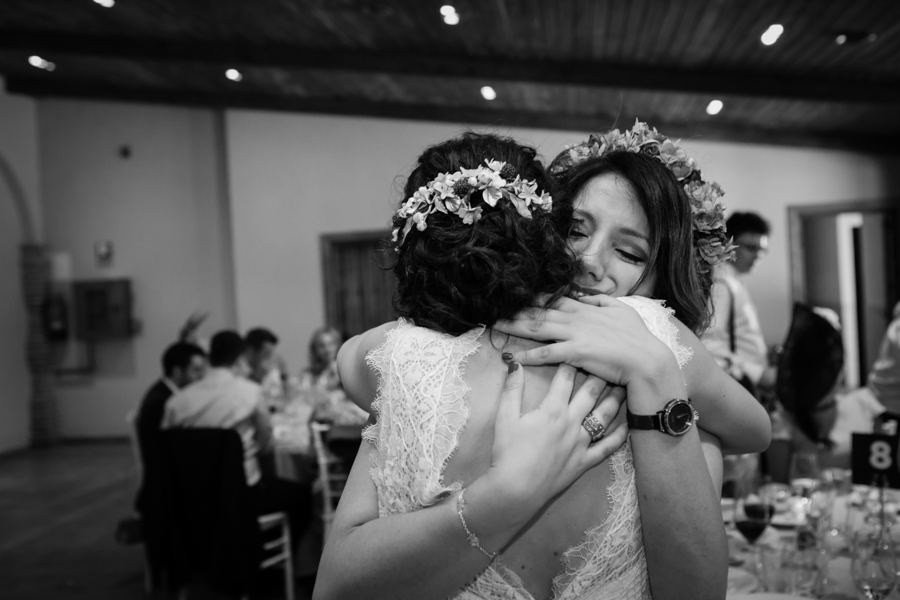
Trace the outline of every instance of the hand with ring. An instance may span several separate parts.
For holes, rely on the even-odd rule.
[[[609,428],[624,401],[625,388],[610,386],[597,377],[589,376],[572,395],[577,369],[568,365],[560,365],[541,404],[535,409],[523,414],[521,408],[524,389],[523,369],[516,363],[512,363],[499,403],[495,423],[492,463],[486,475],[496,479],[498,484],[514,500],[541,505],[569,486],[586,471],[606,459],[625,442],[628,430],[624,423]]]

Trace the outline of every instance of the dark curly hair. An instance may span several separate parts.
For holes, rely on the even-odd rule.
[[[710,301],[712,274],[701,269],[700,258],[694,249],[693,216],[691,204],[680,181],[656,158],[639,153],[624,151],[613,151],[600,156],[586,159],[558,175],[559,190],[554,200],[554,220],[561,234],[568,238],[575,223],[574,214],[575,205],[584,187],[595,178],[611,172],[629,182],[635,197],[647,218],[651,249],[647,267],[636,284],[635,289],[653,272],[656,278],[653,293],[654,297],[665,301],[683,323],[698,335],[708,327],[710,319]],[[554,162],[564,156],[565,150]]]
[[[554,225],[552,213],[535,209],[531,219],[523,218],[507,200],[501,199],[494,208],[486,206],[479,221],[468,225],[454,214],[433,213],[428,216],[427,227],[423,232],[413,228],[399,248],[393,268],[397,283],[395,307],[400,315],[409,318],[417,325],[454,335],[458,335],[482,325],[490,327],[498,320],[511,318],[525,308],[538,304],[538,295],[547,294],[549,304],[568,292],[576,272],[576,263],[565,238]],[[441,174],[484,165],[486,159],[502,161],[511,166],[521,178],[536,181],[539,195],[543,190],[552,193],[551,182],[533,148],[522,145],[509,138],[488,134],[465,133],[461,136],[426,149],[406,182],[403,201]],[[474,193],[470,202],[480,202]]]

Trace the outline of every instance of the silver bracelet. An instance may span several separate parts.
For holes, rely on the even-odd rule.
[[[491,563],[495,560],[499,554],[499,552],[490,553],[486,549],[482,547],[477,536],[468,529],[463,513],[465,506],[464,494],[466,490],[463,488],[457,497],[457,512],[460,521],[466,533],[467,540],[470,545],[477,549],[490,559]]]

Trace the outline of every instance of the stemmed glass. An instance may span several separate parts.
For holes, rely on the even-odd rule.
[[[760,550],[756,543],[762,535],[775,513],[774,490],[765,479],[758,476],[751,476],[737,482],[737,497],[734,509],[734,525],[753,549],[755,565],[759,567],[761,560]]]
[[[853,553],[851,563],[851,573],[857,589],[867,598],[873,600],[880,600],[886,597],[893,589],[897,580],[897,567],[889,530],[885,528],[858,532],[854,539]]]
[[[805,498],[810,498],[812,492],[818,484],[819,474],[817,455],[811,452],[799,452],[792,455],[789,471],[790,483],[793,493],[797,496]]]

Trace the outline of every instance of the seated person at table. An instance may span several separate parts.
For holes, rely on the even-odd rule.
[[[258,327],[248,331],[244,339],[246,345],[245,358],[250,371],[248,377],[252,381],[264,386],[273,382],[277,385],[281,385],[282,377],[286,377],[286,372],[282,367],[282,361],[275,351],[280,340],[275,334],[266,328]]]
[[[326,392],[342,387],[337,370],[336,361],[337,354],[342,344],[341,334],[334,328],[325,326],[318,329],[313,333],[309,343],[309,366],[301,373],[300,386],[302,390],[309,390],[314,389]]]
[[[323,327],[314,332],[309,345],[309,366],[301,375],[300,388],[313,408],[312,420],[337,425],[358,425],[362,427],[368,419],[368,414],[347,397],[342,387],[336,364],[337,353],[342,344],[341,335],[335,328]]]
[[[272,447],[271,425],[262,400],[262,391],[258,384],[246,378],[245,342],[237,332],[225,330],[212,337],[209,357],[211,368],[204,377],[191,386],[174,395],[168,403],[163,421],[163,428],[218,428],[235,429],[241,436],[245,450],[244,468],[247,482],[259,515],[284,510],[289,515],[293,539],[298,540],[309,519],[310,511],[310,485],[262,475],[258,459],[258,453],[270,451]]]
[[[163,375],[149,389],[145,394],[138,409],[135,425],[142,462],[146,465],[152,458],[158,444],[161,424],[166,405],[172,395],[193,382],[203,377],[207,365],[206,354],[197,344],[178,342],[168,346],[162,357]],[[143,481],[135,505],[138,512],[142,512],[145,503]]]

